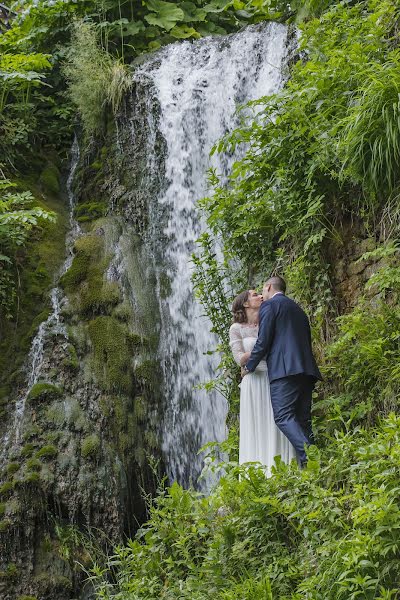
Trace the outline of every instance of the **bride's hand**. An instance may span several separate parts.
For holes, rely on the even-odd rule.
[[[242,367],[247,364],[248,361],[251,353],[249,352],[247,352],[243,354],[240,360],[240,364]]]

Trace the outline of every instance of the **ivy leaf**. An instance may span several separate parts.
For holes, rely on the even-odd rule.
[[[185,25],[177,25],[170,31],[170,35],[177,39],[185,39],[193,37],[195,38],[199,38],[201,37],[200,33],[193,28],[194,27],[189,27]]]
[[[183,10],[170,2],[165,2],[162,0],[147,0],[146,5],[150,10],[155,12],[157,14],[149,14],[144,17],[147,22],[151,25],[156,25],[168,31],[169,31],[175,26],[177,22],[183,20],[185,16]]]

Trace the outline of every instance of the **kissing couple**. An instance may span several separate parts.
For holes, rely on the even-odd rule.
[[[240,429],[239,460],[240,464],[259,461],[270,475],[275,456],[279,455],[284,462],[289,463],[295,456],[301,466],[305,466],[307,461],[305,448],[313,443],[311,415],[312,392],[316,382],[322,378],[312,352],[310,324],[307,316],[300,306],[285,295],[286,283],[280,276],[273,276],[264,283],[262,295],[253,290],[244,291],[235,298],[232,305],[233,323],[230,328],[230,345],[235,360],[242,368],[242,382],[240,386]]]

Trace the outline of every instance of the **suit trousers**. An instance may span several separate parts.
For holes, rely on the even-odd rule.
[[[312,393],[315,383],[315,378],[304,374],[299,374],[277,379],[270,382],[271,400],[276,425],[289,440],[295,449],[300,465],[306,464],[307,459],[305,451],[305,447],[313,443],[313,437],[311,421],[311,411]]]

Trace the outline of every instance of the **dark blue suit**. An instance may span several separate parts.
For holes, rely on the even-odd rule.
[[[262,303],[260,309],[258,338],[246,366],[248,371],[253,372],[260,361],[266,356],[271,393],[271,400],[276,424],[293,445],[301,463],[305,463],[306,457],[304,446],[312,443],[313,438],[311,426],[311,409],[312,391],[316,381],[322,378],[312,353],[310,325],[306,314],[293,300],[280,293]]]

